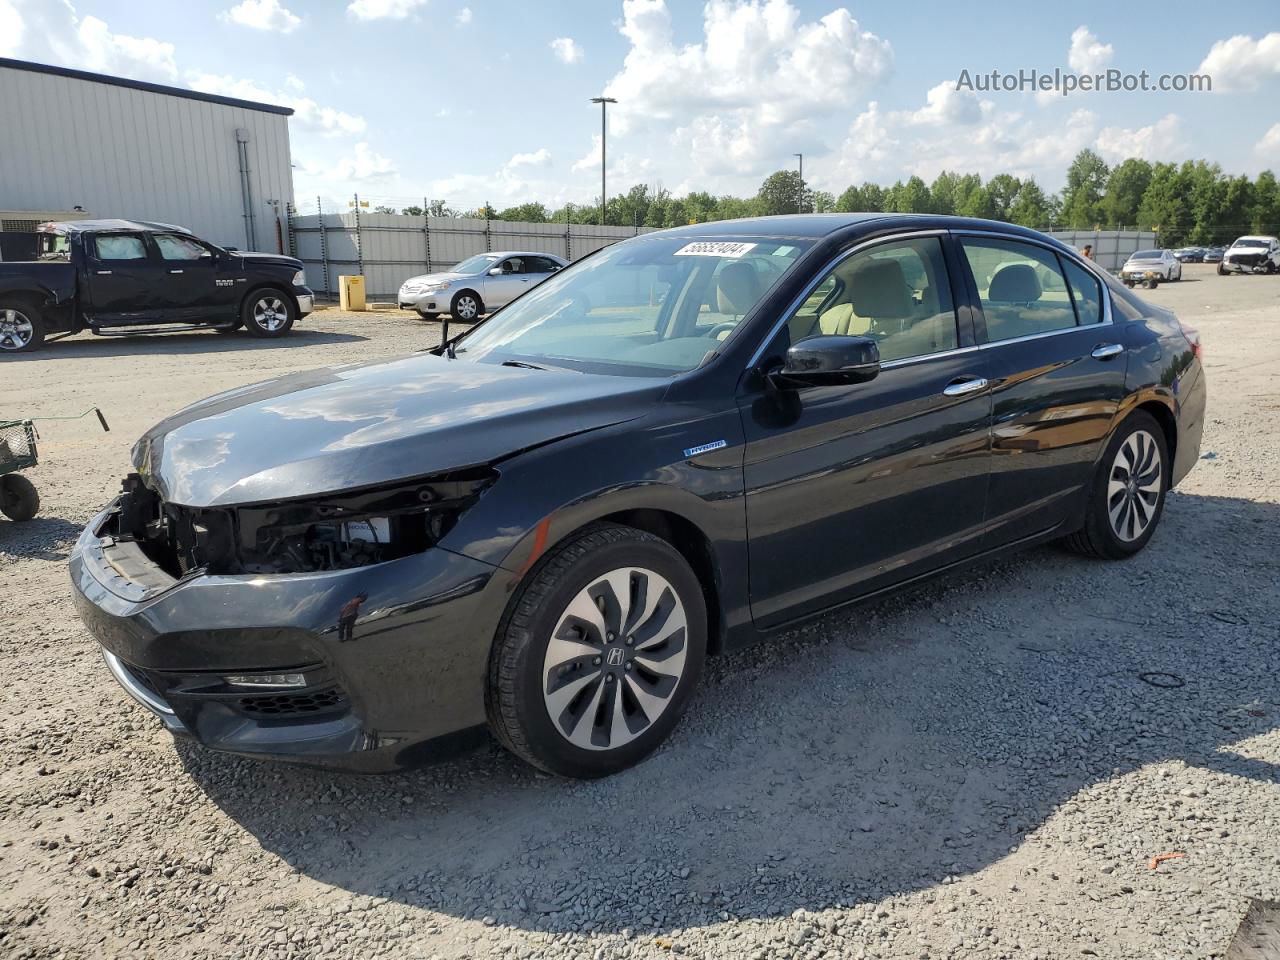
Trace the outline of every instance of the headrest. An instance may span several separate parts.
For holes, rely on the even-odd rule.
[[[899,261],[891,259],[868,259],[859,263],[849,277],[850,302],[854,313],[863,318],[902,318],[912,315],[913,306],[909,289]]]
[[[741,262],[734,262],[726,265],[721,269],[717,277],[717,308],[720,313],[739,315],[745,314],[759,299],[761,292],[757,273],[751,265]]]
[[[1039,300],[1042,292],[1040,281],[1033,267],[1026,264],[1008,264],[997,270],[991,281],[988,298],[992,302],[1031,302]]]

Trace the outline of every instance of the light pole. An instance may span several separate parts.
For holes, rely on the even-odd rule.
[[[606,193],[606,141],[607,133],[606,116],[607,104],[618,103],[615,98],[601,96],[591,98],[590,102],[600,104],[601,108],[601,195],[600,226],[605,224],[607,202]]]
[[[799,164],[800,191],[797,204],[797,212],[802,214],[803,210],[804,190],[803,165],[803,153],[796,153],[792,155],[798,158]]]

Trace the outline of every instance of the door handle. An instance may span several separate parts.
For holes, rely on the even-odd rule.
[[[182,274],[185,272],[181,269],[172,269],[168,271],[171,274]]]
[[[988,380],[984,378],[976,378],[967,380],[959,380],[948,385],[943,392],[944,396],[953,397],[966,396],[984,390],[988,385]]]
[[[1090,355],[1097,359],[1107,359],[1122,353],[1124,348],[1121,344],[1103,344],[1094,348]]]
[[[111,275],[113,271],[109,270],[96,270],[97,275]]]

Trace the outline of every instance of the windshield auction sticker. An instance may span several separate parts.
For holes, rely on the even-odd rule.
[[[740,258],[756,247],[757,243],[717,241],[700,241],[690,243],[675,252],[674,256],[706,256],[730,258]]]

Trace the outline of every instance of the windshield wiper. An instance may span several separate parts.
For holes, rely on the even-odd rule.
[[[522,368],[536,370],[545,370],[546,368],[525,362],[516,360],[505,360],[500,364],[503,366]]]

